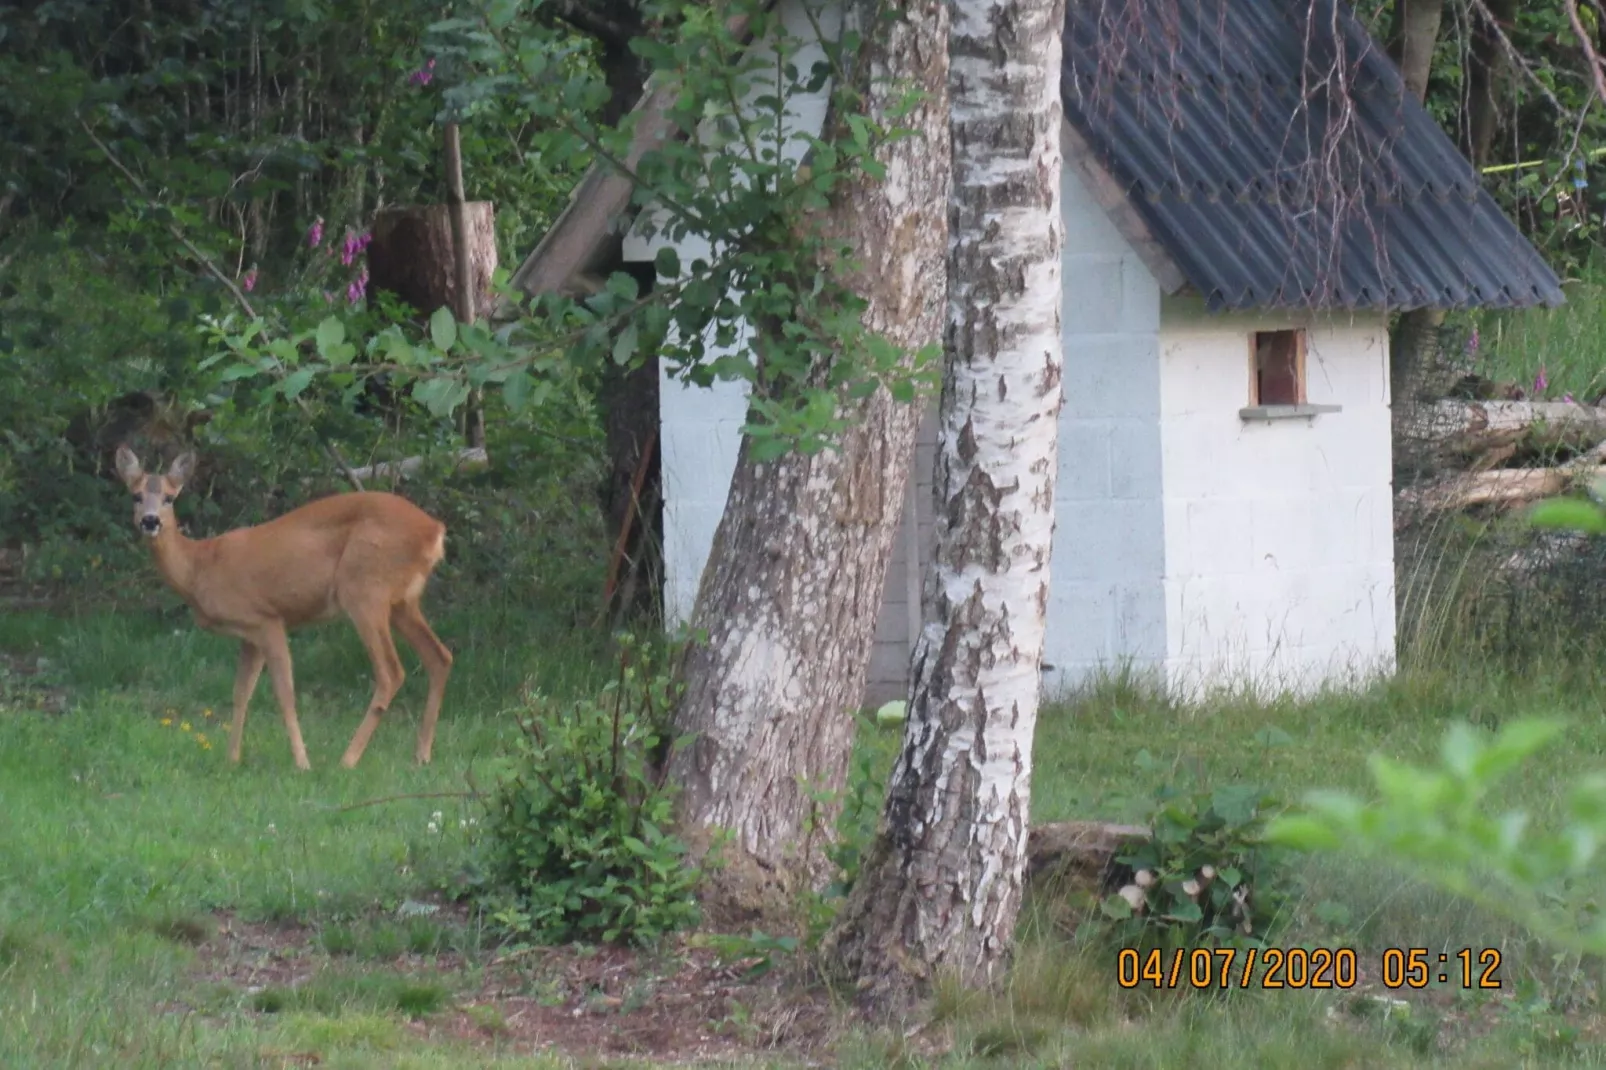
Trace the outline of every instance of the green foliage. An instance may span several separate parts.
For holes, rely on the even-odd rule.
[[[1500,808],[1502,789],[1541,749],[1564,734],[1561,720],[1524,718],[1508,722],[1492,735],[1462,723],[1452,726],[1442,738],[1438,766],[1417,765],[1374,754],[1368,764],[1378,796],[1370,802],[1348,792],[1322,791],[1307,794],[1302,811],[1280,816],[1266,831],[1269,840],[1304,850],[1342,850],[1378,856],[1409,866],[1423,879],[1512,920],[1563,948],[1596,954],[1606,951],[1606,924],[1592,898],[1600,876],[1599,847],[1606,839],[1606,774],[1588,774],[1576,780],[1566,794],[1560,828],[1537,828],[1525,808]]]
[[[1549,529],[1578,531],[1593,535],[1606,534],[1606,510],[1593,501],[1576,498],[1555,498],[1538,503],[1530,510],[1529,520],[1535,527]]]
[[[128,276],[99,268],[93,255],[69,242],[70,236],[45,235],[18,245],[18,261],[0,273],[0,413],[0,519],[0,538],[105,540],[125,531],[125,510],[110,507],[123,496],[100,471],[95,430],[133,411],[126,402],[144,403],[147,430],[156,437],[184,435],[187,413],[154,405],[140,392],[179,389],[192,380],[191,366],[201,350],[189,324],[189,306],[140,289]]]
[[[327,454],[332,444],[354,464],[423,454],[431,464],[408,492],[450,513],[454,545],[447,567],[540,586],[552,576],[567,603],[600,590],[599,536],[593,511],[573,509],[600,470],[601,436],[582,372],[554,371],[558,358],[498,361],[519,338],[486,339],[486,327],[461,328],[441,354],[386,296],[367,295],[362,236],[376,204],[441,200],[440,80],[421,83],[423,29],[440,5],[293,4],[270,9],[237,0],[203,0],[195,10],[127,1],[0,6],[0,139],[19,150],[0,155],[0,412],[0,543],[33,545],[29,579],[94,579],[144,563],[128,535],[125,501],[107,466],[110,448],[126,436],[142,453],[168,456],[187,445],[203,452],[203,478],[183,499],[180,516],[205,534],[264,519],[342,484]],[[503,98],[485,101],[461,136],[468,195],[496,200],[500,260],[515,263],[567,199],[569,182],[590,161],[586,147]],[[446,415],[475,386],[488,386],[497,471],[436,489],[458,442]],[[417,382],[418,347],[431,353],[431,381]],[[580,47],[572,63],[589,66],[593,51]],[[248,296],[249,315],[224,280]]]
[[[549,406],[572,410],[588,402],[579,368],[562,359],[561,344],[545,325],[521,319],[492,328],[487,320],[459,324],[447,306],[436,309],[422,327],[369,310],[323,313],[315,320],[282,307],[274,317],[258,316],[243,321],[236,315],[202,319],[202,331],[214,351],[198,367],[212,372],[212,386],[223,396],[260,383],[257,399],[297,400],[316,382],[329,397],[349,409],[381,377],[391,390],[407,387],[412,401],[434,419],[446,422],[477,388],[496,387],[510,418],[542,417]],[[505,271],[496,277],[498,293],[508,296]]]
[[[1601,212],[1606,205],[1599,187],[1590,182],[1590,173],[1606,150],[1606,123],[1592,99],[1595,92],[1564,0],[1531,0],[1511,5],[1511,21],[1501,21],[1501,40],[1490,50],[1506,66],[1497,91],[1497,124],[1484,179],[1494,198],[1537,243],[1560,273],[1572,273],[1591,258],[1599,244]],[[1442,127],[1465,146],[1475,88],[1474,55],[1486,8],[1468,9],[1468,18],[1454,17],[1446,7],[1431,65],[1425,106]],[[1381,40],[1388,34],[1396,4],[1391,0],[1361,0],[1354,7]],[[1576,7],[1587,33],[1599,37],[1595,10],[1587,3]],[[1508,49],[1520,56],[1521,72],[1513,71]]]
[[[855,290],[850,246],[824,232],[818,216],[848,184],[881,180],[877,149],[908,131],[867,121],[850,83],[860,38],[853,32],[811,41],[788,32],[777,12],[754,0],[712,9],[700,3],[664,0],[643,11],[661,27],[657,35],[635,39],[632,47],[659,81],[679,89],[665,117],[681,136],[646,153],[630,173],[639,203],[653,206],[640,225],[673,240],[695,235],[708,239],[711,252],[686,264],[671,252],[658,256],[659,285],[643,297],[631,277],[616,273],[601,292],[579,302],[546,295],[529,311],[566,338],[589,360],[626,363],[650,345],[669,367],[696,384],[736,378],[751,384],[748,432],[757,456],[821,448],[844,426],[838,408],[882,384],[907,400],[932,379],[934,351],[906,355],[863,326],[864,299]],[[630,123],[609,131],[586,119],[586,108],[601,92],[595,72],[566,63],[573,46],[563,33],[509,16],[517,3],[489,2],[431,27],[432,49],[454,73],[453,106],[465,110],[492,96],[511,96],[544,120],[565,127],[617,170],[629,154]],[[822,137],[787,132],[787,103],[796,93],[820,90],[830,81],[837,124]],[[773,51],[747,47],[733,30],[736,15],[746,17],[753,39],[773,42]]]
[[[674,692],[669,676],[659,669],[648,647],[627,636],[622,638],[618,675],[597,697],[561,703],[533,693],[519,719],[520,732],[509,772],[492,795],[486,829],[496,889],[508,892],[512,901],[494,912],[497,921],[515,934],[543,941],[580,940],[646,943],[697,920],[698,910],[692,895],[700,879],[700,868],[687,863],[685,845],[672,834],[674,789],[664,778],[667,719]]]
[[[836,825],[836,835],[827,855],[837,872],[837,878],[826,888],[826,901],[840,901],[850,891],[858,875],[863,854],[874,836],[881,814],[890,762],[882,747],[876,747],[873,743],[860,749],[855,756]],[[896,725],[890,731],[878,722],[872,729],[884,736],[896,736]]]
[[[424,0],[388,4],[300,3],[267,7],[244,0],[202,0],[192,8],[144,4],[134,0],[65,0],[0,8],[0,139],[23,150],[0,159],[0,189],[14,192],[18,214],[52,227],[69,218],[90,224],[113,255],[140,257],[168,279],[189,273],[165,224],[171,218],[239,276],[254,260],[276,290],[288,278],[308,223],[325,216],[334,227],[361,224],[381,196],[391,204],[443,199],[439,135],[429,122],[441,111],[440,86],[412,76],[426,66],[421,30],[442,8]],[[497,221],[505,259],[516,258],[562,204],[569,178],[588,162],[584,151],[503,99],[490,99],[479,110],[461,145],[471,196],[481,191],[504,206]],[[161,205],[132,206],[82,120],[152,189],[166,191]],[[582,47],[575,61],[590,62]]]
[[[1286,852],[1264,840],[1266,816],[1277,801],[1260,787],[1240,784],[1207,787],[1184,781],[1159,784],[1153,795],[1152,809],[1144,822],[1153,836],[1116,857],[1143,892],[1142,909],[1116,893],[1101,902],[1103,916],[1115,923],[1115,937],[1127,946],[1209,944],[1260,945],[1279,918],[1287,898],[1288,874]],[[1162,771],[1146,750],[1138,754],[1138,767],[1149,776]]]

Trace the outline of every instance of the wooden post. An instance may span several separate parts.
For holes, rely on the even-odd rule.
[[[448,200],[452,233],[455,301],[454,315],[460,324],[471,324],[476,316],[476,303],[472,275],[461,155],[459,125],[453,122],[445,125],[444,135],[445,167],[448,185]],[[471,449],[483,449],[485,442],[484,414],[480,391],[476,388],[470,394],[464,408],[464,432],[466,445]]]

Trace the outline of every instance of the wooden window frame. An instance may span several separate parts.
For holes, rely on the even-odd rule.
[[[1308,335],[1304,327],[1251,331],[1248,338],[1249,374],[1249,404],[1251,408],[1294,405],[1301,406],[1307,404],[1307,363]],[[1269,401],[1261,397],[1261,368],[1259,358],[1261,336],[1272,334],[1293,334],[1295,349],[1294,357],[1295,397],[1291,400],[1284,399]]]

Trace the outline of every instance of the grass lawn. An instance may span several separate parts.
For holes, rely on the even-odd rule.
[[[1319,858],[1297,864],[1302,890],[1278,943],[1356,947],[1365,981],[1384,947],[1503,948],[1503,990],[1478,996],[1446,987],[1402,995],[1408,1007],[1384,1005],[1372,981],[1351,992],[1233,992],[1208,996],[1119,990],[1112,951],[1069,939],[1063,911],[1039,902],[1028,913],[1020,958],[1005,992],[984,998],[942,994],[933,1023],[914,1035],[857,1029],[817,987],[784,989],[779,970],[752,982],[693,939],[647,955],[579,947],[508,956],[488,927],[440,896],[468,860],[476,806],[465,797],[391,798],[464,791],[474,770],[487,782],[511,708],[526,680],[558,695],[595,685],[601,659],[588,643],[545,627],[522,607],[485,602],[430,610],[437,630],[458,656],[429,769],[410,762],[423,675],[404,652],[412,677],[357,771],[337,767],[369,692],[368,665],[351,629],[336,623],[294,640],[302,722],[314,772],[298,776],[266,683],[256,696],[241,769],[223,757],[235,651],[165,601],[157,608],[0,611],[0,1066],[606,1067],[711,1059],[748,1065],[941,1066],[1482,1066],[1606,1064],[1597,1010],[1599,965],[1556,958],[1506,927],[1377,865]],[[1560,662],[1517,675],[1488,669],[1411,673],[1362,695],[1291,703],[1230,701],[1179,711],[1119,685],[1045,711],[1037,749],[1034,818],[1135,818],[1160,780],[1255,781],[1290,799],[1312,786],[1364,787],[1366,753],[1424,759],[1454,719],[1490,726],[1521,714],[1566,714],[1575,723],[1567,740],[1510,800],[1546,817],[1573,773],[1606,766],[1605,672]],[[880,731],[866,745],[889,755],[896,734]]]

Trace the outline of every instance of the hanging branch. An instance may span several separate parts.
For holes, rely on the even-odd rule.
[[[233,279],[220,269],[213,260],[193,243],[174,220],[169,219],[165,225],[167,230],[208,273],[223,285],[247,316],[254,320],[258,316],[249,300]],[[105,158],[125,177],[149,208],[161,207],[148,193],[142,180],[130,170],[96,134],[81,116],[78,124]],[[308,423],[331,460],[356,490],[364,490],[363,483],[335,446],[318,432],[310,407],[300,396],[293,399],[308,419]]]
[[[1596,94],[1602,101],[1606,103],[1606,75],[1603,75],[1602,62],[1594,48],[1589,35],[1582,23],[1575,0],[1564,0],[1564,5],[1569,21],[1587,60]]]

